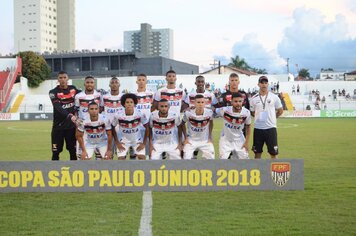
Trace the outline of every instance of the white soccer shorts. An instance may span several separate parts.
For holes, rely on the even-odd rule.
[[[161,160],[162,158],[162,153],[165,152],[168,154],[169,159],[174,160],[181,160],[180,151],[177,147],[178,144],[153,144],[155,150],[152,151],[151,158],[153,160]]]
[[[192,141],[190,139],[189,143],[184,146],[184,159],[190,160],[193,158],[193,154],[195,150],[199,150],[202,151],[202,157],[205,159],[215,159],[215,152],[214,147],[212,143],[206,141],[202,142]]]
[[[134,154],[138,155],[142,155],[145,156],[145,148],[141,149],[143,150],[137,151],[137,149],[140,144],[123,143],[122,144],[125,150],[121,152],[118,148],[117,151],[117,155],[118,157],[122,157],[125,156],[125,158],[130,147],[132,147],[134,151]]]
[[[249,159],[248,152],[246,149],[242,147],[243,145],[243,143],[235,141],[229,141],[225,138],[227,137],[221,137],[219,141],[219,155],[220,159],[228,159],[230,155],[231,151],[233,153],[232,158],[233,159]]]
[[[88,155],[88,157],[92,158],[93,155],[95,150],[98,150],[103,158],[104,156],[105,158],[105,154],[107,150],[107,144],[106,142],[102,142],[104,143],[96,144],[85,143],[85,147]]]

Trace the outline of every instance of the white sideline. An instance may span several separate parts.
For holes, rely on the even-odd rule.
[[[150,191],[145,191],[143,192],[142,203],[142,213],[140,222],[140,226],[138,234],[140,236],[151,236],[152,234],[152,228],[151,224],[152,220],[152,192]]]

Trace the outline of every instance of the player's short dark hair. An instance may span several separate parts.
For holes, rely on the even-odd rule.
[[[87,75],[89,76],[86,76],[84,80],[91,79],[95,80],[93,79],[96,79],[91,75]]]
[[[170,70],[166,72],[166,76],[171,73],[175,74],[177,73],[173,70]]]
[[[204,95],[202,94],[198,94],[195,96],[195,100],[196,99],[204,98]]]
[[[141,76],[147,78],[147,75],[143,73],[141,73],[137,75],[137,77]]]
[[[119,78],[115,76],[114,76],[110,79],[113,80],[119,80]]]
[[[205,79],[205,77],[201,75],[199,75],[194,79],[196,80],[201,79]]]
[[[127,93],[123,95],[120,100],[121,104],[121,105],[125,107],[125,103],[127,99],[131,99],[133,100],[135,105],[137,105],[138,102],[137,97],[135,94],[131,93]]]
[[[65,74],[69,75],[68,74],[66,71],[62,70],[63,71],[59,71],[57,75]]]
[[[168,100],[164,98],[163,98],[159,101],[158,102],[158,103],[167,102],[168,102]]]
[[[93,105],[97,105],[95,106],[99,107],[98,103],[94,102],[96,101],[92,101],[88,104],[88,108]]]
[[[229,77],[230,78],[239,78],[238,74],[236,73],[231,73]]]
[[[243,98],[242,94],[238,92],[234,92],[236,93],[232,93],[232,95],[231,99],[235,98],[239,98],[239,97]]]

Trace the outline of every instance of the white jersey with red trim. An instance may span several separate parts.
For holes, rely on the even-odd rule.
[[[181,122],[179,112],[178,114],[173,112],[169,111],[167,118],[159,117],[159,111],[157,110],[151,113],[150,122],[150,126],[152,129],[152,140],[153,144],[178,144],[178,126],[179,126]]]
[[[145,114],[147,118],[149,118],[151,113],[151,108],[153,101],[153,96],[154,96],[153,92],[145,90],[147,91],[143,92],[135,92],[135,94],[137,97],[138,102],[136,106],[136,109],[140,110],[141,112]]]
[[[111,130],[111,124],[109,120],[104,115],[100,114],[99,113],[99,117],[97,121],[91,121],[89,114],[78,127],[78,131],[84,132],[84,140],[85,144],[97,144],[106,143],[107,141],[107,137],[106,132],[107,130]]]
[[[115,115],[111,124],[115,127],[119,141],[128,144],[128,143],[133,144],[142,143],[144,139],[143,133],[139,131],[143,129],[144,129],[144,125],[148,123],[149,120],[147,118],[144,114],[139,111],[140,110],[135,109],[133,115],[126,115],[126,114],[125,110],[121,110],[116,114]]]
[[[123,94],[113,95],[112,96],[110,92],[104,95],[103,96],[104,113],[108,118],[108,119],[112,120],[115,114],[124,109],[120,101],[121,98]]]
[[[222,131],[221,133],[221,137],[225,136],[227,140],[243,142],[245,141],[245,138],[242,130],[243,130],[245,124],[250,126],[251,122],[251,118],[250,111],[247,109],[243,107],[240,113],[233,112],[233,107],[231,106],[227,106],[229,107],[224,107],[216,109],[216,113],[223,118],[224,122],[224,126]]]
[[[103,106],[103,102],[101,94],[95,90],[93,94],[88,94],[88,95],[83,91],[79,93],[75,96],[75,106],[78,111],[78,114],[79,118],[83,120],[87,118],[88,114],[88,105],[92,102],[94,101],[95,102],[101,107]]]
[[[193,110],[189,110],[185,111],[183,118],[183,122],[187,123],[187,134],[188,140],[190,140],[200,142],[207,142],[209,138],[209,125],[210,123],[213,118],[213,111],[209,109],[205,108],[203,114],[204,115],[196,115],[196,113],[195,109]]]
[[[200,94],[204,96],[206,104],[205,103],[205,107],[211,109],[212,106],[217,104],[218,102],[214,94],[213,93],[206,90],[205,89],[204,93],[198,93],[195,91],[189,93],[187,97],[186,95],[184,102],[190,106],[188,107],[192,107],[195,106],[195,96],[198,94]]]
[[[169,89],[165,87],[160,89],[155,93],[154,100],[159,101],[162,99],[167,99],[169,103],[170,107],[169,111],[171,111],[177,114],[180,114],[181,107],[182,105],[182,101],[185,99],[184,92],[182,89],[178,88],[173,89]]]

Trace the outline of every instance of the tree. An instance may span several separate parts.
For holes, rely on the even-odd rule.
[[[28,86],[32,88],[38,87],[43,81],[49,78],[50,74],[50,69],[47,64],[44,58],[41,56],[31,51],[26,51],[24,52],[19,52],[18,54],[22,59],[22,75],[28,79]]]
[[[310,77],[310,74],[308,69],[303,68],[299,70],[298,76],[303,78],[306,79]]]
[[[252,68],[252,71],[256,72],[258,74],[268,74],[267,70],[263,68],[264,69]]]
[[[231,63],[230,61],[229,66],[231,66],[241,69],[247,70],[251,69],[251,68],[243,58],[240,58],[237,54],[235,57],[231,57]]]

